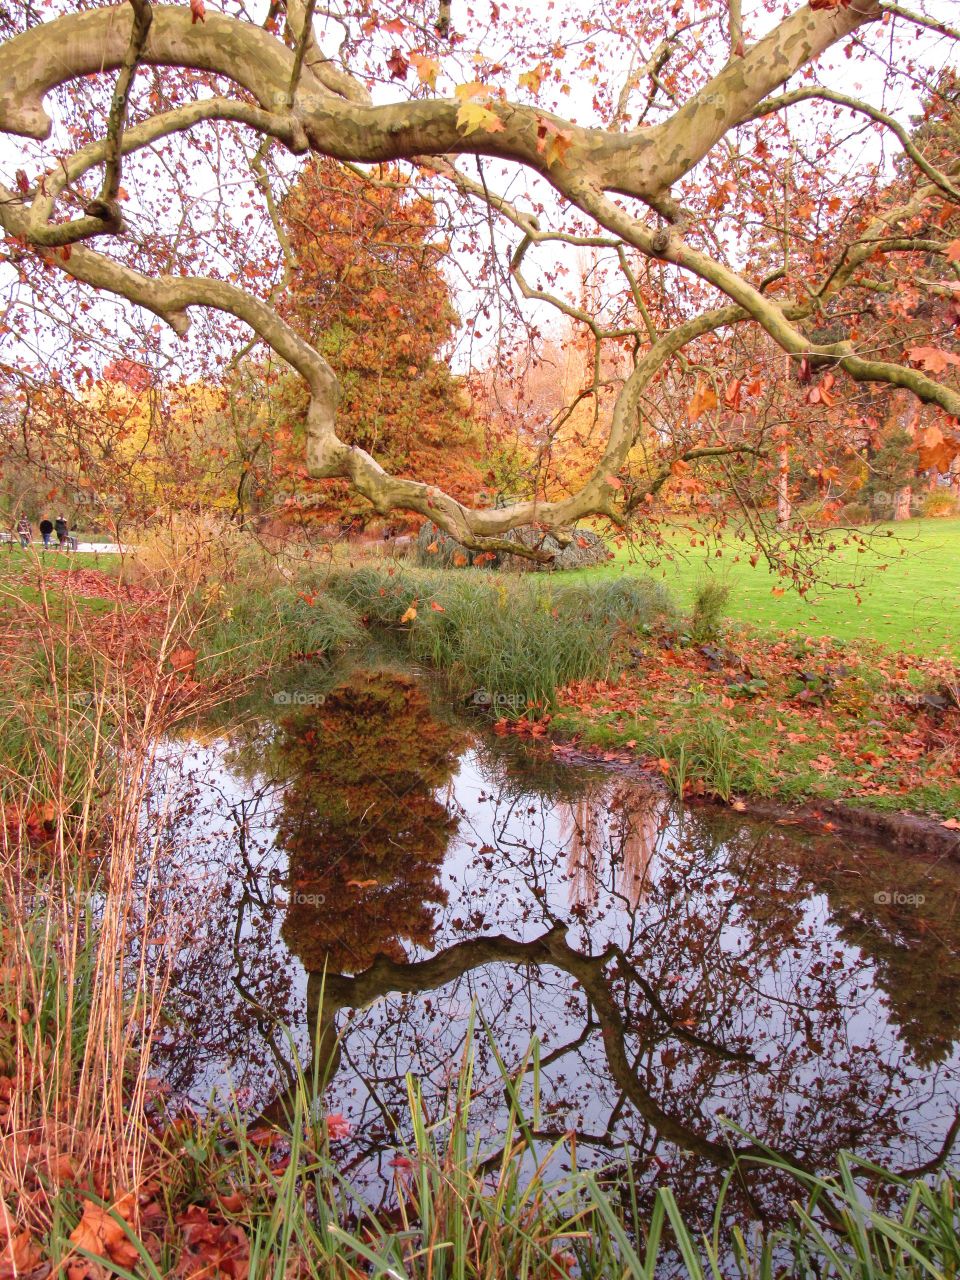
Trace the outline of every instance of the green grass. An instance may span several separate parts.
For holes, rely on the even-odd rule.
[[[462,694],[487,695],[493,708],[509,718],[517,718],[529,708],[553,707],[557,689],[575,680],[610,678],[620,670],[638,633],[674,616],[673,602],[662,586],[642,577],[571,585],[564,577],[398,568],[391,570],[369,567],[337,575],[329,581],[329,590],[374,625],[400,628],[413,658],[447,672]]]
[[[881,526],[869,552],[841,545],[842,535],[831,535],[838,548],[827,556],[822,569],[823,582],[813,587],[805,599],[788,587],[783,596],[774,596],[773,589],[786,585],[761,560],[755,568],[748,563],[753,548],[728,536],[720,542],[721,558],[716,558],[716,546],[691,547],[689,535],[675,535],[664,550],[659,564],[652,568],[638,561],[637,552],[622,548],[608,565],[563,574],[564,582],[593,582],[640,574],[661,577],[683,608],[690,608],[698,584],[706,578],[719,578],[732,588],[726,611],[730,617],[770,631],[798,630],[806,634],[831,636],[843,640],[871,638],[891,647],[931,654],[942,651],[960,656],[960,519],[915,520]],[[851,581],[860,584],[856,591],[828,585]]]
[[[45,551],[39,546],[32,546],[25,550],[16,545],[0,547],[0,574],[7,569],[22,571],[35,568],[37,564],[44,568],[57,569],[82,568],[96,568],[108,573],[117,572],[122,556],[112,552],[60,552],[56,547]]]
[[[223,609],[200,628],[197,639],[199,646],[198,672],[201,677],[246,674],[280,665],[303,655],[324,655],[364,641],[365,634],[358,617],[349,607],[331,595],[320,592],[314,595],[285,586],[271,591],[233,590],[225,595]]]

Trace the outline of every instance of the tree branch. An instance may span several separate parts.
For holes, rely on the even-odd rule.
[[[122,60],[109,114],[106,137],[104,175],[99,198],[89,203],[86,212],[120,228],[122,220],[117,202],[121,173],[122,139],[126,121],[129,98],[137,65],[145,44],[153,16],[149,0],[129,0],[134,13],[129,44]]]

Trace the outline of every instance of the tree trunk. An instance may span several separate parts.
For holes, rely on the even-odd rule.
[[[776,482],[777,502],[777,528],[784,529],[789,527],[792,514],[792,504],[789,496],[788,481],[789,469],[788,450],[785,445],[778,452],[778,469]]]
[[[910,518],[911,510],[912,487],[908,485],[896,491],[894,498],[894,504],[893,519],[896,521],[905,520]]]

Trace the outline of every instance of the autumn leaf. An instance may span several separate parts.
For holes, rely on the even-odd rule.
[[[446,612],[445,611],[444,607],[435,601],[431,601],[430,607],[432,611],[440,613]]]
[[[938,374],[944,372],[949,364],[960,366],[960,356],[953,353],[946,352],[939,348],[931,346],[917,346],[908,349],[907,354],[911,361],[926,370]]]
[[[420,82],[432,90],[436,89],[437,78],[440,70],[440,65],[437,60],[415,52],[409,55],[410,63],[414,66]]]
[[[947,245],[946,252],[946,257],[948,261],[960,263],[960,237],[952,241]]]
[[[413,621],[417,616],[417,610],[415,606],[411,604],[399,619],[401,624]]]
[[[812,387],[808,392],[806,398],[807,402],[812,405],[820,404],[828,408],[833,407],[836,398],[829,389],[833,386],[834,378],[832,374],[827,374],[819,384]]]
[[[348,1137],[351,1131],[352,1126],[350,1121],[340,1113],[329,1113],[325,1119],[325,1126],[328,1138],[332,1141],[336,1141]]]
[[[205,23],[205,5],[204,0],[190,0],[191,24],[194,25],[198,22]]]
[[[105,1207],[87,1201],[80,1221],[71,1233],[69,1239],[76,1247],[102,1258],[106,1258],[120,1266],[131,1268],[138,1260],[141,1254],[129,1237],[119,1218],[132,1209],[132,1197],[127,1197],[113,1209],[113,1216]]]
[[[717,407],[718,403],[717,396],[712,384],[702,379],[698,379],[694,395],[688,404],[687,411],[688,421],[692,423],[701,417],[704,413]]]
[[[24,1275],[34,1270],[42,1262],[42,1254],[35,1244],[29,1230],[25,1230],[8,1238],[0,1249],[0,1276],[13,1276]]]
[[[942,474],[948,473],[954,460],[960,453],[960,438],[945,435],[941,429],[935,425],[930,425],[921,432],[917,440],[918,466],[920,470],[936,469]]]
[[[529,89],[535,96],[539,93],[542,81],[546,70],[543,64],[539,63],[535,68],[529,71],[521,73],[518,78],[518,83],[520,87]]]
[[[491,91],[490,86],[478,81],[474,81],[455,86],[454,95],[461,104],[474,99],[489,98]]]
[[[545,157],[548,167],[563,162],[566,155],[572,144],[572,135],[569,130],[560,128],[544,118],[539,118],[537,133],[537,150]]]
[[[456,121],[458,129],[468,135],[481,130],[490,133],[503,131],[505,126],[498,116],[492,110],[473,100],[464,102],[458,111]]]
[[[724,393],[724,402],[726,406],[735,411],[739,411],[741,407],[741,400],[743,385],[741,379],[733,379],[726,387]]]
[[[439,550],[439,543],[435,540],[427,546],[426,551],[431,554],[436,554]]]
[[[386,64],[392,79],[405,80],[410,67],[410,63],[399,48],[394,48],[387,59]]]

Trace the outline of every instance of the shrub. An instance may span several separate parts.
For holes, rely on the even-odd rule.
[[[224,596],[222,607],[198,631],[199,646],[198,671],[203,675],[250,674],[252,670],[267,669],[299,656],[325,655],[361,641],[365,634],[358,617],[342,600],[325,593],[298,592],[288,586],[268,593],[233,591]]]
[[[700,582],[697,587],[691,614],[690,629],[691,638],[697,643],[704,643],[716,639],[721,633],[724,614],[729,600],[730,592],[729,585],[716,579],[709,578]]]
[[[372,566],[331,577],[328,590],[374,625],[405,625],[408,646],[415,657],[451,674],[461,691],[517,717],[531,707],[553,706],[557,689],[575,680],[607,678],[621,669],[636,633],[675,619],[675,609],[665,587],[649,580],[630,578],[595,584],[564,586],[552,578],[496,574],[465,574],[397,568],[392,576]]]
[[[861,525],[871,522],[871,510],[868,504],[861,502],[853,501],[844,505],[841,511],[841,516],[845,524],[852,525]]]
[[[923,500],[921,510],[922,516],[926,518],[948,518],[960,515],[960,503],[952,492],[944,489],[937,489],[928,493]]]

